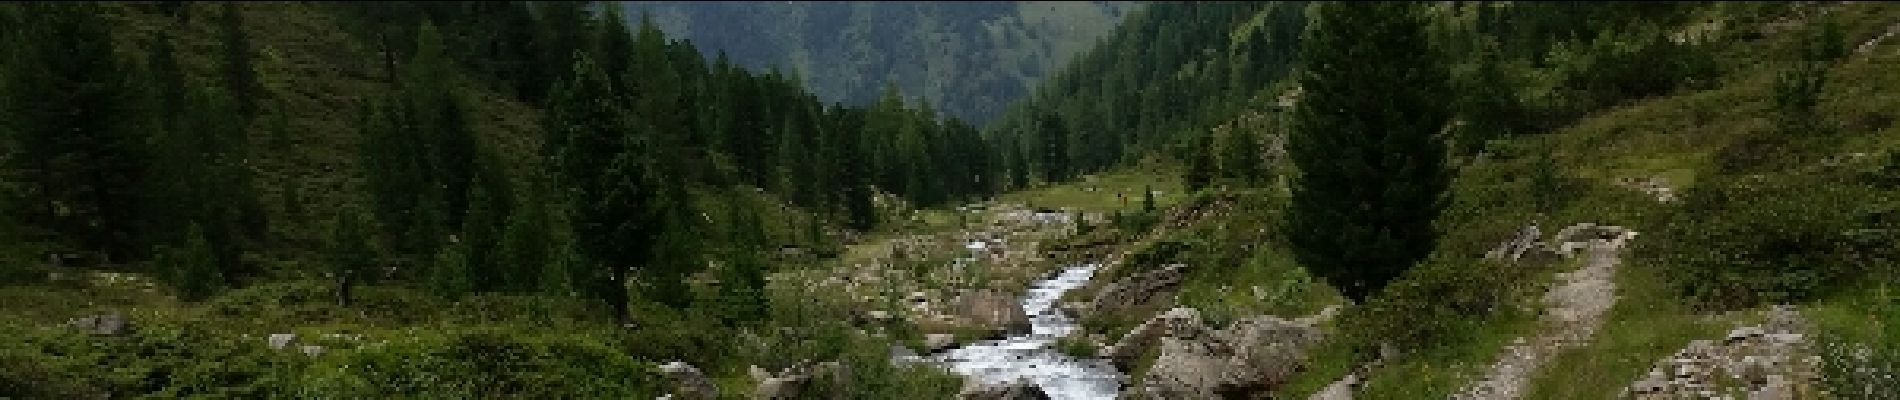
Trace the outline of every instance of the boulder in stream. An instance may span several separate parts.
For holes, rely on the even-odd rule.
[[[957,304],[957,314],[978,325],[989,329],[1002,331],[1008,334],[1028,333],[1030,326],[1029,319],[1017,301],[1004,293],[992,290],[977,290],[961,296]]]

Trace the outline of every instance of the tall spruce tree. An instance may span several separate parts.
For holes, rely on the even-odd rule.
[[[373,277],[376,255],[363,217],[354,209],[345,209],[338,214],[332,226],[327,251],[332,277],[336,284],[337,303],[342,306],[349,306],[353,300],[352,290],[354,286]]]
[[[99,5],[85,2],[23,3],[21,25],[15,28],[14,48],[10,48],[3,114],[0,120],[13,135],[14,155],[7,161],[24,176],[30,209],[24,222],[54,232],[83,249],[102,252],[112,259],[123,259],[146,250],[135,242],[139,191],[147,163],[141,147],[145,139],[134,104],[128,100],[136,97],[126,68],[114,51],[110,22],[101,17]]]
[[[1437,240],[1431,224],[1441,210],[1449,176],[1444,167],[1445,145],[1440,133],[1449,116],[1438,100],[1447,93],[1444,67],[1428,47],[1421,4],[1397,2],[1330,2],[1317,5],[1316,20],[1304,38],[1302,53],[1307,64],[1300,81],[1306,93],[1294,110],[1288,154],[1301,173],[1295,183],[1286,231],[1299,261],[1350,298],[1361,301],[1428,255]]]
[[[224,4],[218,23],[224,53],[221,66],[225,85],[237,102],[237,111],[247,121],[258,113],[258,101],[264,90],[255,70],[248,36],[244,29],[244,22],[238,1]]]
[[[613,310],[616,319],[624,321],[628,316],[628,282],[630,269],[646,265],[652,252],[651,245],[656,233],[656,218],[651,206],[654,200],[644,135],[623,109],[615,106],[617,98],[604,71],[584,54],[573,65],[573,79],[558,85],[551,93],[546,132],[553,157],[551,163],[572,207],[572,228],[579,251],[587,257],[575,284],[591,297],[606,302]]]

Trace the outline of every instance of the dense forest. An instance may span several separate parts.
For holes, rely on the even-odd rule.
[[[236,397],[867,398],[1665,398],[1720,393],[1755,398],[1885,398],[1895,386],[1900,285],[1900,74],[1900,7],[1878,2],[1176,2],[1052,5],[1044,3],[274,2],[0,3],[0,337],[0,398]],[[1053,34],[1057,23],[1097,24]]]
[[[790,74],[822,99],[860,106],[876,103],[886,84],[896,85],[905,99],[924,104],[979,127],[998,117],[1008,104],[1024,96],[1052,72],[1112,30],[1122,16],[1136,8],[1136,2],[1106,1],[1074,2],[1029,1],[925,2],[722,2],[624,1],[628,18],[653,18],[666,32],[695,42],[710,57],[718,53],[728,53],[734,63],[755,71],[774,69]]]

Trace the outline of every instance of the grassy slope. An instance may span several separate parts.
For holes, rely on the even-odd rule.
[[[1710,152],[1749,134],[1765,132],[1770,127],[1768,105],[1774,69],[1753,61],[1741,66],[1732,83],[1720,89],[1647,101],[1591,120],[1563,132],[1571,141],[1563,145],[1569,150],[1599,149],[1604,160],[1584,167],[1605,175],[1664,174],[1683,189],[1693,184],[1696,172],[1708,169]],[[1595,342],[1587,347],[1564,353],[1533,381],[1529,399],[1609,398],[1645,373],[1655,361],[1676,351],[1691,340],[1716,338],[1729,329],[1756,321],[1755,311],[1718,315],[1698,315],[1671,301],[1652,266],[1638,262],[1624,269],[1618,280],[1624,293]],[[1876,153],[1900,150],[1900,130],[1891,122],[1900,108],[1900,77],[1891,72],[1900,64],[1900,53],[1890,41],[1870,54],[1852,54],[1831,71],[1819,110],[1823,120],[1839,129],[1838,139],[1797,142],[1812,147],[1796,153],[1811,158],[1854,152]],[[1900,22],[1900,8],[1890,4],[1856,3],[1838,10],[1852,49],[1889,24]],[[1852,313],[1860,296],[1852,293],[1804,306],[1822,332],[1864,332],[1868,321],[1837,316]],[[1736,56],[1769,59],[1757,49],[1741,49]]]
[[[1477,255],[1505,237],[1531,216],[1530,199],[1520,193],[1532,159],[1542,149],[1552,150],[1566,176],[1576,180],[1580,191],[1563,208],[1544,219],[1545,227],[1559,227],[1582,221],[1627,226],[1640,232],[1656,230],[1664,206],[1615,184],[1618,178],[1665,177],[1680,195],[1712,168],[1712,157],[1718,149],[1752,135],[1772,134],[1771,93],[1778,50],[1788,44],[1784,35],[1727,50],[1723,56],[1729,75],[1712,89],[1680,91],[1603,110],[1551,134],[1519,139],[1499,153],[1506,156],[1470,165],[1456,180],[1457,203],[1448,212],[1447,237],[1440,250]],[[1606,323],[1589,345],[1562,353],[1529,382],[1529,399],[1609,398],[1635,380],[1655,362],[1693,340],[1716,337],[1730,328],[1758,320],[1755,311],[1702,316],[1679,304],[1663,286],[1655,266],[1644,263],[1640,253],[1670,251],[1646,246],[1640,236],[1617,276],[1620,302],[1608,313]],[[1832,70],[1819,109],[1823,119],[1840,129],[1839,140],[1801,140],[1799,156],[1816,158],[1851,152],[1877,153],[1900,150],[1900,135],[1892,121],[1900,105],[1900,76],[1891,73],[1900,61],[1893,42],[1870,54],[1852,55]],[[1359,394],[1363,398],[1420,398],[1442,396],[1469,382],[1509,339],[1531,330],[1523,320],[1489,325],[1472,341],[1436,354],[1427,354],[1374,373]],[[1855,3],[1838,10],[1853,47],[1900,19],[1900,7],[1874,3]],[[1315,364],[1280,393],[1298,399],[1344,374],[1348,367],[1341,350],[1323,348],[1313,356]],[[1810,305],[1819,329],[1869,336],[1863,320],[1853,320],[1853,302],[1865,297],[1852,294]]]

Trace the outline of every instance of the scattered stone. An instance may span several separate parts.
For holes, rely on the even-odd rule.
[[[319,356],[325,353],[326,349],[324,346],[316,345],[304,345],[300,347],[300,351],[305,355],[313,357]]]
[[[1797,331],[1804,326],[1800,316],[1791,308],[1778,306],[1768,312],[1768,321],[1762,325],[1739,327],[1730,331],[1720,340],[1695,340],[1674,354],[1662,359],[1641,379],[1624,389],[1626,397],[1638,399],[1669,399],[1685,397],[1708,397],[1720,391],[1743,391],[1748,399],[1770,400],[1812,398],[1818,395],[1797,382],[1811,382],[1819,374],[1812,358],[1801,356],[1806,350],[1805,336]],[[1721,387],[1723,382],[1740,383],[1742,388]]]
[[[708,400],[718,398],[718,390],[700,370],[690,364],[679,361],[674,361],[660,366],[660,370],[673,383],[676,393],[683,399]]]
[[[1678,198],[1666,178],[1658,176],[1643,178],[1618,178],[1616,185],[1635,190],[1640,191],[1653,197],[1660,203],[1672,203]]]
[[[280,333],[278,334],[272,334],[268,336],[268,340],[269,346],[273,349],[282,349],[288,346],[295,341],[297,335],[293,333]]]
[[[68,320],[66,326],[73,329],[88,331],[94,335],[107,336],[116,336],[128,333],[132,324],[120,314],[115,311],[104,314]]]
[[[830,361],[811,364],[807,361],[800,361],[776,374],[772,374],[756,366],[749,366],[748,373],[759,384],[753,394],[753,399],[789,399],[798,398],[809,386],[812,379],[822,377],[829,379],[839,387],[847,387],[851,377],[848,368],[834,361]]]
[[[933,352],[949,348],[955,344],[955,336],[951,334],[941,333],[933,333],[924,335],[924,346],[926,351]]]

